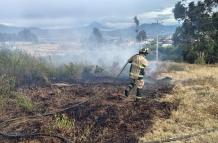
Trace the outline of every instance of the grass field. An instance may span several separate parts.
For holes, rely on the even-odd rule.
[[[82,65],[71,64],[58,67],[48,66],[49,64],[22,53],[18,54],[12,53],[6,51],[1,58],[0,89],[0,133],[2,132],[10,134],[12,132],[25,133],[29,134],[33,132],[49,134],[60,135],[76,142],[118,142],[129,142],[134,143],[138,142],[159,141],[170,138],[174,138],[197,133],[206,129],[218,128],[218,65],[192,65],[183,63],[163,62],[157,65],[157,74],[151,75],[157,78],[166,77],[171,77],[175,82],[175,87],[166,92],[165,88],[157,89],[159,80],[153,79],[155,84],[146,81],[145,88],[143,92],[145,98],[138,103],[130,98],[123,97],[123,92],[127,85],[126,79],[100,76],[99,79],[94,73],[90,74],[94,77],[84,82],[79,77],[81,73],[85,73],[92,68],[86,67],[81,67]],[[197,136],[184,140],[173,141],[179,143],[187,142],[190,143],[218,143],[218,131],[215,131]],[[60,143],[53,138],[48,137],[41,139],[28,139],[23,141],[34,143],[51,142]],[[72,85],[68,83],[66,87],[53,86],[52,83],[57,82],[72,81],[77,78]],[[64,111],[64,114],[56,114],[55,111],[71,107],[80,102],[84,103],[71,110]],[[28,80],[34,84],[39,81],[37,85],[32,87],[31,86],[23,87],[21,80]],[[0,142],[7,143],[12,141],[0,137]],[[55,113],[45,117],[42,115],[51,112]],[[36,115],[36,120],[29,117],[33,115]],[[41,84],[46,79],[47,84]],[[59,80],[50,80],[55,77]],[[21,82],[17,86],[16,82]],[[20,121],[20,117],[25,120]],[[82,137],[78,136],[80,133]],[[7,125],[9,121],[10,125]]]
[[[168,101],[179,101],[179,105],[177,110],[173,111],[171,117],[168,119],[162,119],[158,118],[154,120],[154,125],[151,130],[147,133],[141,138],[141,142],[147,141],[158,140],[186,135],[191,134],[210,128],[218,128],[218,66],[214,65],[213,66],[207,65],[191,65],[187,64],[165,63],[168,70],[161,74],[164,76],[169,76],[176,80],[176,86],[171,94],[170,94],[159,100]],[[190,139],[185,141],[178,141],[176,142],[205,143],[218,143],[218,132],[211,132],[213,133],[204,134]]]

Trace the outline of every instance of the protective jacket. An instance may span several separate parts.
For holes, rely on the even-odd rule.
[[[128,61],[130,64],[131,62],[131,65],[129,73],[130,78],[137,80],[139,80],[143,79],[145,72],[144,73],[145,67],[149,66],[148,65],[148,62],[143,54],[139,54],[132,56]]]

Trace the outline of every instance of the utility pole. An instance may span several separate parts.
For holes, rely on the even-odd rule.
[[[159,35],[157,35],[157,42],[156,46],[157,44],[156,49],[156,60],[158,63],[159,57]]]
[[[141,50],[143,48],[142,43],[143,45],[142,38],[141,36],[141,42],[140,40],[141,44]]]
[[[159,55],[158,51],[159,43],[158,44],[159,40],[158,33],[157,35],[157,41],[156,54],[156,62],[158,62],[158,53]],[[157,27],[159,23],[157,19]]]
[[[156,49],[156,62],[160,61],[159,60],[159,34],[157,34],[157,38]],[[157,20],[157,26],[159,24],[159,20]]]

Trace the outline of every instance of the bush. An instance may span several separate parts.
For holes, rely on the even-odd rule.
[[[64,114],[57,114],[59,115],[55,115],[49,125],[49,130],[50,134],[52,132],[56,133],[57,132],[66,134],[71,137],[72,141],[75,142],[79,142],[77,143],[83,142],[87,142],[91,140],[93,140],[91,134],[91,130],[92,132],[93,125],[87,125],[81,128],[79,124],[76,124],[76,120],[71,118]]]
[[[36,59],[35,57],[31,56],[24,52],[18,50],[14,51],[11,51],[6,49],[2,49],[1,51],[0,49],[0,74],[2,75],[6,74],[10,77],[14,77],[16,81],[16,84],[17,86],[22,85],[29,85],[39,83],[44,83],[48,82],[48,76],[51,71],[52,70],[46,67],[50,67],[46,64],[46,62],[40,59]]]
[[[83,65],[71,63],[66,65],[65,66],[65,74],[66,76],[70,76],[72,78],[81,78],[81,76],[83,69]]]
[[[164,61],[177,61],[179,62],[183,61],[182,52],[182,50],[177,47],[173,46],[165,47],[161,47],[160,45],[159,50],[159,60]],[[148,55],[145,57],[149,60],[156,60],[156,45],[152,45],[154,46],[150,46],[150,51]]]
[[[86,78],[87,77],[92,76],[96,76],[93,74],[102,74],[105,70],[100,66],[85,65],[80,63],[71,63],[58,66],[52,64],[47,62],[46,59],[38,58],[37,58],[19,50],[12,51],[5,49],[1,49],[0,52],[0,75],[5,75],[6,73],[8,77],[13,77],[16,82],[16,87],[23,86],[32,86],[45,85],[50,84],[51,81],[60,82],[58,81],[63,81],[70,82],[76,79]]]
[[[204,57],[198,57],[195,61],[196,64],[205,64],[206,63]]]
[[[10,96],[12,91],[15,89],[15,81],[13,77],[9,77],[6,75],[0,75],[0,96]]]
[[[71,120],[69,117],[64,114],[60,115],[55,115],[53,120],[51,124],[50,125],[53,131],[54,129],[56,130],[60,130],[64,132],[65,133],[73,133],[76,127],[75,126],[75,120]]]
[[[104,69],[104,68],[97,65],[96,64],[95,72],[93,73],[98,74],[103,73]]]
[[[17,105],[26,111],[29,112],[33,111],[34,105],[32,101],[27,97],[23,95],[17,95],[16,98]]]

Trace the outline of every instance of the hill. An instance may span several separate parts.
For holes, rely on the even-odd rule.
[[[116,29],[108,27],[101,23],[97,22],[93,22],[87,26],[77,27],[79,28],[74,28],[54,29],[50,29],[32,28],[24,28],[27,29],[28,29],[35,34],[36,34],[39,39],[39,41],[71,41],[76,40],[78,41],[82,39],[87,39],[91,35],[93,28],[98,28],[102,32],[104,37],[121,37],[124,39],[131,39],[135,38],[135,27],[130,27],[122,29]],[[171,26],[159,24],[153,24],[155,23],[152,24],[143,24],[139,26],[140,31],[141,30],[145,30],[148,36],[153,37],[154,37],[158,34],[165,35],[171,35],[175,32],[176,26]],[[17,27],[2,25],[0,25],[0,33],[17,33],[23,29],[24,29],[23,27]]]
[[[8,26],[9,25],[0,24],[0,33],[17,33],[23,29],[22,27]]]

